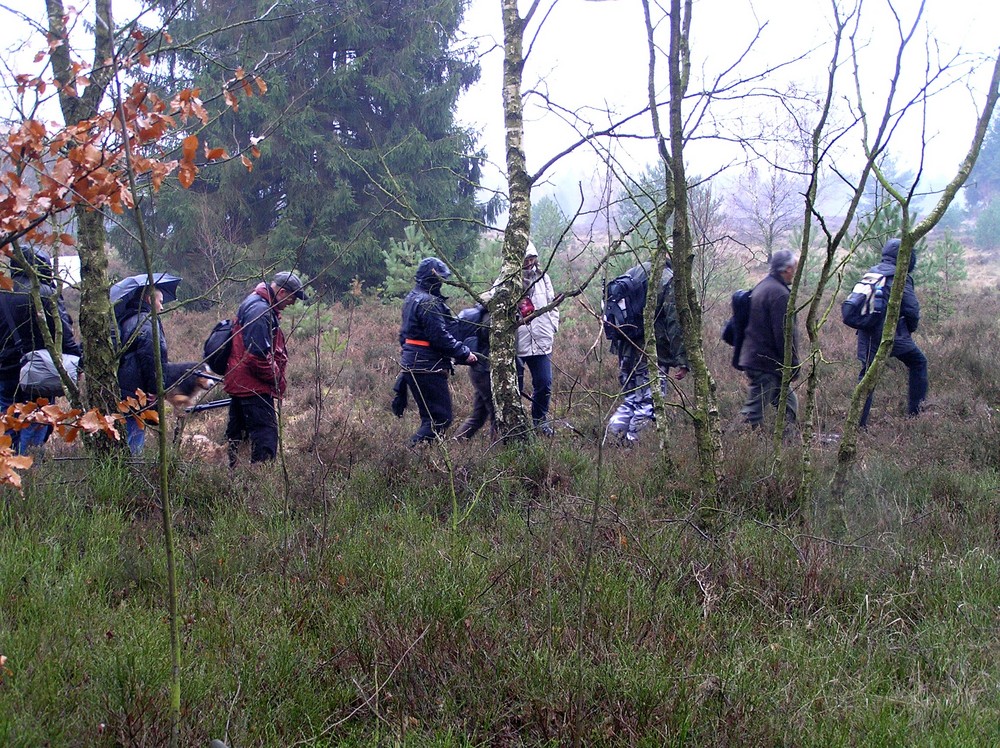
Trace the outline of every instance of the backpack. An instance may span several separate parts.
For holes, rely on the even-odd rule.
[[[643,317],[648,285],[646,268],[641,265],[637,265],[608,283],[605,292],[603,323],[605,337],[613,343],[629,340],[640,344],[644,337]]]
[[[223,319],[216,324],[205,341],[203,349],[203,358],[205,362],[216,374],[225,375],[231,350],[233,338],[236,333],[235,320],[231,319]]]
[[[745,335],[745,331],[749,321],[752,291],[740,289],[734,292],[731,298],[732,315],[725,325],[721,337],[724,342],[733,347],[733,352],[731,360],[731,365],[738,370],[742,370],[739,360]]]
[[[844,324],[856,330],[868,330],[877,326],[881,320],[885,312],[887,304],[886,275],[877,272],[869,271],[862,277],[842,304],[842,319]]]

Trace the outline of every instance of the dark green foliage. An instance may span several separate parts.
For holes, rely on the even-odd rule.
[[[452,46],[464,10],[459,0],[420,0],[416,2],[294,0],[272,7],[207,0],[181,5],[169,28],[176,40],[199,39],[196,51],[185,47],[156,73],[167,90],[194,83],[209,97],[237,67],[260,63],[255,71],[268,83],[267,95],[253,97],[200,133],[204,141],[226,146],[233,155],[260,137],[260,155],[250,172],[236,159],[222,166],[203,169],[203,180],[192,190],[167,189],[147,205],[149,223],[162,246],[168,267],[189,269],[188,275],[208,280],[235,267],[253,273],[263,266],[298,267],[317,285],[344,290],[355,277],[374,287],[384,279],[382,253],[415,214],[424,220],[436,243],[458,259],[473,249],[484,210],[475,197],[482,154],[476,151],[474,133],[457,128],[452,115],[458,95],[478,78],[478,64]]]
[[[630,246],[638,247],[655,244],[656,211],[664,202],[667,196],[665,184],[665,168],[661,161],[649,167],[636,179],[622,189],[618,204],[618,219],[619,227],[623,233],[633,229],[629,241]]]
[[[559,249],[565,242],[563,236],[567,229],[569,220],[557,201],[551,196],[547,195],[539,199],[532,207],[532,218],[531,237],[537,247],[550,253]],[[567,238],[572,235],[567,234]]]
[[[950,232],[946,232],[943,239],[931,243],[918,258],[914,276],[915,282],[921,291],[922,314],[935,323],[953,312],[960,284],[968,278],[965,257],[965,250],[961,243],[952,236]]]

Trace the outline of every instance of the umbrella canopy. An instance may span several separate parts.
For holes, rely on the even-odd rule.
[[[127,277],[116,283],[110,289],[110,299],[113,306],[119,306],[135,299],[138,294],[149,285],[149,276],[144,273]],[[164,302],[176,300],[176,289],[182,279],[169,273],[161,272],[154,275],[154,287],[162,292]]]

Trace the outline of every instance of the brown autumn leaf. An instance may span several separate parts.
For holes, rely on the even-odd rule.
[[[192,134],[184,138],[182,145],[182,160],[188,162],[193,162],[196,155],[199,141],[197,136]]]
[[[103,431],[106,425],[104,419],[95,408],[83,414],[77,422],[79,427],[88,433],[94,433],[98,431]]]
[[[182,187],[186,189],[191,187],[193,183],[198,170],[199,169],[192,164],[186,163],[182,163],[178,171],[178,179]]]

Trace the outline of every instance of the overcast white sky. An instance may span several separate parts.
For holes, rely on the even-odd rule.
[[[558,0],[539,34],[538,21],[553,1],[545,0],[528,33],[529,40],[538,32],[524,78],[525,88],[544,87],[555,102],[573,111],[587,106],[592,116],[605,109],[622,114],[637,111],[646,104],[647,52],[640,0]],[[819,45],[830,38],[830,0],[694,0],[693,51],[696,78],[702,71],[708,77],[731,65],[748,46],[760,23],[768,24],[740,70],[759,70],[813,50],[809,57],[781,74],[807,88],[818,87],[830,53]],[[486,174],[491,186],[503,186],[503,119],[501,93],[502,38],[500,0],[470,0],[464,30],[482,51],[482,81],[459,102],[459,119],[482,132],[482,141],[496,167]],[[989,70],[985,65],[931,103],[928,118],[928,172],[936,185],[951,176],[967,148]],[[1000,4],[989,0],[926,0],[923,30],[930,29],[944,52],[994,53],[1000,41]],[[868,44],[863,72],[871,111],[881,111],[878,89],[888,81],[897,38],[886,0],[864,0],[866,20],[863,43]],[[584,150],[553,168],[535,195],[554,192],[566,208],[574,207],[579,182],[588,190],[596,190],[604,174],[596,157]],[[530,105],[526,110],[526,149],[530,167],[537,168],[574,139],[572,130],[557,117]],[[741,154],[711,141],[688,149],[692,173],[706,174],[740,159]],[[617,154],[637,174],[655,158],[651,144],[631,142]],[[9,48],[23,38],[9,12],[0,10],[0,47]],[[920,151],[915,128],[891,150],[904,167]],[[921,42],[913,45],[903,66],[915,74],[914,83],[922,71]],[[15,0],[14,5],[40,19],[44,17],[44,0]],[[896,0],[906,23],[912,22],[918,0]],[[115,0],[116,14],[121,19],[135,0]],[[642,128],[648,128],[648,115],[641,119]],[[778,86],[781,76],[772,76],[771,82]],[[89,20],[90,9],[81,12]]]
[[[624,113],[639,110],[646,103],[647,51],[640,0],[559,0],[535,43],[524,77],[525,90],[543,81],[553,99],[570,109],[587,106]],[[749,44],[760,22],[768,23],[742,70],[761,69],[809,51],[830,38],[830,3],[819,0],[695,0],[692,47],[696,70],[711,74],[731,65]],[[502,43],[500,0],[471,0],[464,28],[484,53],[481,82],[459,104],[459,118],[480,130],[492,160],[502,169],[504,147],[501,91]],[[1000,4],[981,0],[927,0],[920,38],[904,60],[904,69],[921,76],[923,40],[928,28],[945,51],[993,54],[1000,43]],[[963,76],[963,82],[931,102],[927,128],[932,140],[927,153],[929,173],[938,185],[951,176],[967,149],[990,69],[981,64],[977,73]],[[884,102],[883,89],[891,74],[898,36],[884,0],[865,0],[867,50],[863,70],[869,109],[879,115]],[[572,140],[572,133],[558,118],[535,109],[526,111],[526,150],[530,167],[537,168]],[[589,184],[601,170],[595,158],[576,157],[556,168],[536,195],[552,190],[567,209],[580,181]],[[810,88],[824,75],[830,52],[825,47],[786,71],[788,78]],[[708,173],[739,156],[716,143],[690,149],[694,172]],[[912,128],[893,151],[903,163],[919,154],[918,130]],[[655,158],[649,145],[627,147],[638,164],[648,164]],[[911,25],[918,4],[915,0],[898,0],[904,22]],[[502,176],[495,171],[490,178],[500,185]],[[529,29],[529,36],[537,31],[537,19]],[[662,90],[665,75],[657,75]]]

